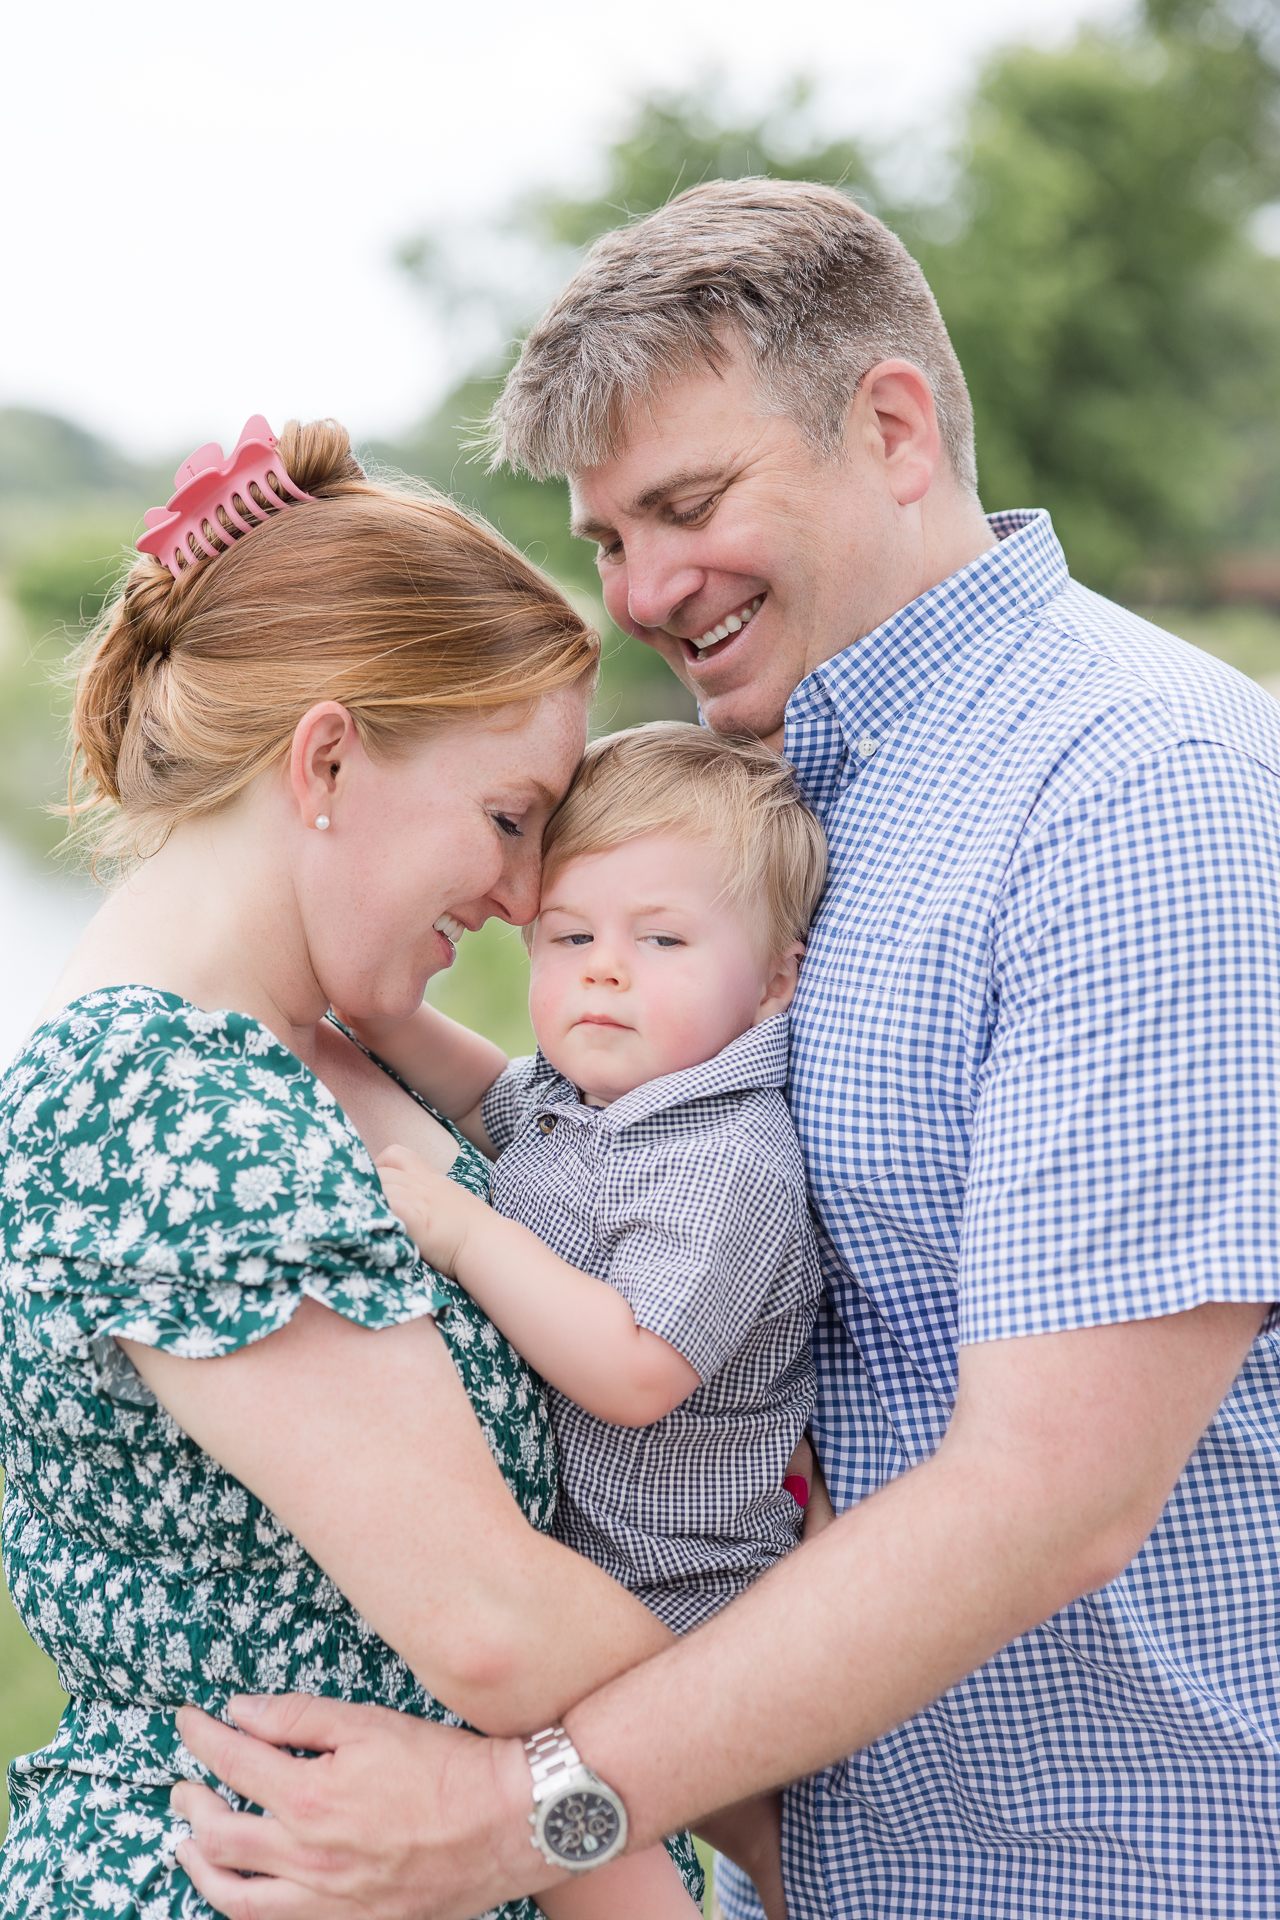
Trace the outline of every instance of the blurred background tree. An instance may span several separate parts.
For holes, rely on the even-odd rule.
[[[1064,54],[1012,51],[987,71],[972,102],[952,192],[938,208],[907,212],[895,222],[930,278],[972,389],[984,499],[990,507],[1026,501],[1049,507],[1077,577],[1103,590],[1131,594],[1158,575],[1197,598],[1213,591],[1224,554],[1252,541],[1280,545],[1280,262],[1260,252],[1249,223],[1280,191],[1278,80],[1262,35],[1222,7],[1150,0],[1147,31],[1125,42],[1089,34]]]
[[[788,80],[763,112],[742,113],[719,82],[643,97],[599,161],[595,191],[575,197],[551,189],[521,193],[490,227],[439,227],[406,241],[399,255],[435,330],[451,342],[457,384],[431,418],[399,441],[366,447],[367,458],[427,479],[484,513],[590,611],[606,637],[597,730],[658,716],[693,717],[690,699],[653,653],[606,625],[591,547],[569,539],[564,486],[484,469],[468,451],[522,333],[599,232],[649,211],[693,182],[755,174],[824,180],[887,219],[924,265],[971,383],[984,504],[1050,507],[1075,574],[1280,690],[1280,0],[1145,0],[1125,31],[1085,33],[1057,53],[1011,48],[990,62],[961,111],[954,147],[941,157],[917,140],[875,152],[840,122],[839,106],[802,79]],[[174,460],[160,473],[136,466],[72,424],[23,409],[0,411],[0,831],[43,851],[58,835],[43,808],[60,787],[62,720],[46,672],[111,587],[147,506],[166,497]],[[512,1052],[529,1046],[520,940],[492,922],[431,991],[439,1004],[493,1033]],[[57,1686],[0,1597],[0,1760],[41,1738],[56,1716]]]
[[[1087,33],[1062,52],[1011,49],[989,64],[969,103],[941,193],[920,201],[895,190],[896,167],[849,138],[831,139],[813,86],[793,80],[763,116],[734,119],[717,84],[639,100],[632,123],[602,157],[600,192],[587,199],[524,195],[493,228],[491,257],[504,263],[487,291],[469,271],[477,240],[440,231],[407,243],[401,256],[440,321],[459,315],[493,361],[448,398],[412,453],[421,472],[470,492],[509,531],[548,515],[532,482],[459,464],[511,356],[497,344],[537,311],[595,237],[700,180],[759,174],[838,185],[897,229],[925,269],[964,366],[973,397],[983,498],[989,508],[1028,503],[1050,508],[1077,578],[1121,596],[1214,600],[1231,587],[1230,555],[1253,546],[1280,552],[1280,261],[1258,245],[1257,216],[1280,199],[1280,78],[1276,0],[1149,0],[1129,33]],[[591,585],[589,555],[576,561],[563,541],[553,551],[566,576]],[[562,489],[555,487],[550,518],[563,528]]]

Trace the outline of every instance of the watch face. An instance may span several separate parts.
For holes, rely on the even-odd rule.
[[[546,1847],[568,1866],[589,1865],[608,1851],[618,1839],[621,1829],[620,1814],[612,1801],[600,1793],[588,1789],[571,1791],[547,1807],[542,1829]]]

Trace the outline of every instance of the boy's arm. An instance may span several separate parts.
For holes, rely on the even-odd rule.
[[[593,1415],[618,1425],[645,1426],[664,1416],[696,1390],[701,1378],[689,1361],[660,1336],[637,1325],[627,1301],[609,1285],[563,1261],[521,1224],[505,1219],[403,1147],[393,1146],[377,1157],[377,1166],[390,1207],[405,1223],[424,1257],[442,1272],[453,1273],[515,1347],[546,1380]]]
[[[338,1015],[370,1050],[389,1065],[412,1088],[458,1126],[459,1130],[489,1158],[496,1157],[496,1149],[484,1126],[480,1111],[483,1097],[508,1065],[507,1055],[492,1042],[425,1003],[407,1021],[357,1020]]]

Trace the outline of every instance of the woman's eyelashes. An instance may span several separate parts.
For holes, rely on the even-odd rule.
[[[501,833],[508,837],[523,837],[523,830],[516,820],[503,813],[495,813],[490,816]]]

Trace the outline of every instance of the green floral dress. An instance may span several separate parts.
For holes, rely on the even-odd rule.
[[[35,1034],[0,1084],[0,1425],[5,1469],[4,1566],[15,1605],[72,1698],[51,1744],[10,1768],[11,1824],[0,1867],[0,1915],[40,1920],[81,1913],[153,1920],[210,1913],[172,1856],[186,1830],[167,1808],[174,1781],[208,1777],[178,1739],[173,1709],[186,1701],[219,1713],[232,1693],[300,1691],[377,1704],[455,1724],[265,1507],[189,1440],[157,1403],[114,1340],[119,1335],[190,1358],[227,1354],[284,1326],[305,1294],[369,1329],[434,1315],[511,1492],[533,1525],[546,1528],[555,1504],[555,1454],[540,1384],[460,1287],[427,1268],[385,1204],[367,1151],[325,1087],[257,1021],[232,1012],[206,1013],[172,995],[134,986],[87,994]],[[475,1193],[487,1194],[487,1163],[464,1141],[450,1173]],[[504,1920],[535,1920],[531,1902],[502,1908]]]

